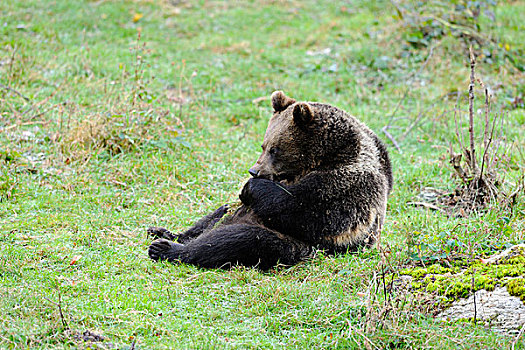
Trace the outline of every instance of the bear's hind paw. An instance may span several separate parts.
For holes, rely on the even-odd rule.
[[[147,234],[155,239],[162,238],[173,241],[177,236],[172,233],[168,230],[164,228],[160,227],[149,227],[147,230]]]
[[[150,258],[156,261],[163,261],[165,260],[171,262],[180,258],[180,253],[184,247],[184,245],[177,243],[164,239],[158,239],[153,241],[148,250],[148,254]]]

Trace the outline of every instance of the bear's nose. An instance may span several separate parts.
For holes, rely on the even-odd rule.
[[[259,171],[253,168],[250,168],[248,171],[253,178],[254,176],[254,178],[258,176],[259,175]]]

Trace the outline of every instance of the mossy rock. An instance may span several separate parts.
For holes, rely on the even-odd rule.
[[[430,265],[425,267],[409,268],[402,270],[401,275],[412,276],[411,289],[427,292],[442,297],[440,301],[441,306],[445,307],[450,303],[461,298],[465,298],[479,290],[493,291],[496,286],[505,286],[510,294],[518,297],[525,303],[525,257],[525,245],[521,244],[512,247],[499,254],[487,259],[482,259],[469,262],[461,261],[457,265],[448,267],[437,264]]]

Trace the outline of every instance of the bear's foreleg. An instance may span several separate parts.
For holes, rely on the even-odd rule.
[[[180,234],[174,234],[164,228],[160,227],[152,227],[148,228],[147,233],[151,236],[155,238],[160,238],[169,240],[173,241],[176,240],[180,243],[186,243],[202,234],[204,232],[213,228],[216,223],[227,213],[229,209],[229,205],[227,204],[220,207],[213,212],[208,214],[200,219],[190,228],[184,232]]]
[[[206,268],[228,268],[234,265],[240,265],[256,267],[266,270],[280,263],[286,265],[293,265],[310,256],[312,252],[312,247],[300,241],[266,229],[260,226],[245,224],[233,224],[218,227],[204,234],[184,245],[161,239],[153,242],[149,249],[149,257],[155,260],[166,260],[172,262],[178,261]]]
[[[334,236],[347,232],[354,232],[356,236],[362,230],[368,231],[373,223],[374,215],[378,207],[385,207],[381,203],[387,196],[379,191],[386,188],[381,179],[373,174],[365,173],[352,177],[350,182],[340,186],[337,180],[338,176],[325,173],[310,175],[302,179],[296,184],[287,186],[263,178],[251,178],[244,187],[240,195],[241,201],[252,210],[262,221],[265,226],[271,229],[307,242],[317,244],[323,242],[327,236]]]
[[[299,239],[311,241],[310,237],[310,233],[320,232],[324,223],[318,219],[316,207],[321,203],[320,199],[316,195],[316,190],[314,187],[306,189],[296,189],[295,186],[287,186],[267,179],[259,178],[251,178],[244,186],[239,197],[243,204],[250,208],[263,222],[266,227]]]

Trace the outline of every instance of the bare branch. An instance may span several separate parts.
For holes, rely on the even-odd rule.
[[[449,214],[443,209],[433,204],[425,202],[407,202],[408,205],[419,206],[420,206],[433,210],[441,212],[447,215]]]
[[[477,308],[476,297],[475,284],[475,280],[474,276],[475,276],[476,269],[474,269],[472,274],[471,285],[471,289],[473,293],[474,312],[474,322],[476,325],[477,321]]]
[[[489,126],[490,104],[490,96],[487,88],[485,86],[484,90],[485,94],[485,116],[484,137],[484,147],[488,149],[488,136],[489,132],[488,130]],[[485,160],[485,154],[483,160],[484,162]],[[482,86],[484,86],[485,85],[481,82]],[[491,130],[493,131],[494,126]]]
[[[475,152],[474,131],[474,118],[473,105],[474,97],[475,75],[475,68],[476,62],[472,47],[470,47],[470,63],[471,71],[470,75],[469,96],[469,130],[470,148],[469,161],[473,174],[477,174],[476,156]]]
[[[500,110],[499,131],[499,135],[496,137],[495,142],[495,146],[493,147],[494,151],[491,158],[489,165],[488,164],[489,168],[494,168],[495,164],[498,159],[497,154],[498,156],[500,148],[502,141],[504,132],[503,129],[503,124],[505,117],[504,119],[505,114],[504,114],[503,110]]]
[[[390,116],[388,120],[387,126],[390,126],[400,106],[407,96],[410,88],[408,85],[409,82],[416,77],[421,73],[428,63],[433,53],[435,46],[432,46],[430,49],[426,59],[415,74],[407,79],[405,84],[407,85],[403,94],[403,95],[397,104]]]
[[[460,130],[458,126],[458,115],[457,117],[459,106],[460,93],[458,90],[457,94],[457,98],[456,103],[454,109],[454,116],[455,126],[456,136],[460,145],[460,149],[463,150],[464,148],[463,141],[463,137],[462,132],[460,135]]]
[[[69,329],[69,326],[64,316],[62,309],[62,300],[60,288],[58,286],[58,307],[59,313],[63,326],[65,329]]]
[[[14,93],[25,100],[27,102],[31,101],[30,100],[30,99],[16,90],[12,88],[1,83],[0,82],[0,87],[3,89],[10,91]]]
[[[402,151],[399,145],[395,139],[387,130],[387,127],[389,126],[384,126],[381,130],[385,135],[393,144],[397,150],[401,153],[402,153]]]
[[[488,151],[490,147],[493,137],[493,135],[498,115],[496,114],[493,119],[493,122],[492,127],[490,131],[490,135],[488,136],[487,137],[488,131],[488,112],[487,112],[489,107],[488,105],[489,101],[488,98],[487,91],[485,88],[486,96],[486,108],[486,114],[485,119],[486,117],[485,124],[486,122],[485,129],[485,133],[484,138],[486,138],[486,142],[484,139],[484,151],[480,173],[480,177],[484,176],[483,175],[484,169],[486,163],[488,167]]]
[[[468,175],[465,171],[461,166],[461,164],[462,154],[453,154],[451,149],[451,157],[450,162],[456,172],[463,182],[467,184],[468,182]]]

